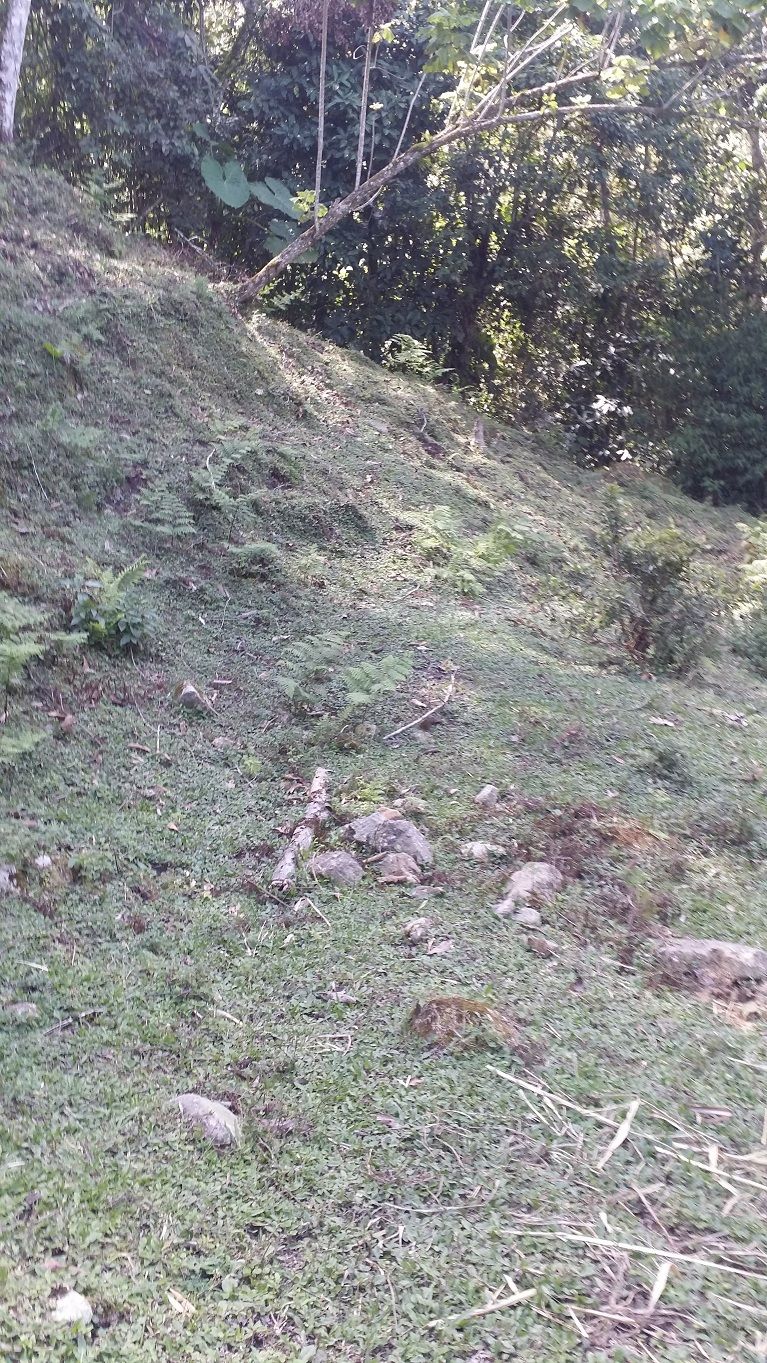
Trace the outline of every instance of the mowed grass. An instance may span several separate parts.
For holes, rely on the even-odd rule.
[[[0,1260],[3,1356],[15,1360],[440,1360],[739,1360],[762,1357],[767,1326],[766,1179],[758,1161],[713,1160],[708,1145],[744,1156],[761,1148],[767,1059],[762,1018],[660,988],[652,969],[652,936],[663,929],[764,944],[767,890],[763,845],[766,687],[725,647],[694,681],[648,680],[629,670],[595,619],[610,583],[595,537],[604,483],[518,431],[490,428],[485,449],[473,438],[474,416],[447,392],[414,383],[259,315],[246,328],[211,287],[168,252],[120,238],[58,180],[0,162],[1,587],[65,623],[72,582],[89,560],[120,566],[146,554],[145,595],[161,622],[153,651],[123,658],[89,648],[55,665],[37,665],[10,702],[7,732],[24,725],[49,732],[35,757],[1,775],[0,861],[16,865],[21,892],[0,899],[0,1069],[4,1123],[0,1161]],[[268,883],[319,764],[331,770],[334,846],[347,819],[395,799],[413,800],[435,850],[437,897],[378,885],[372,872],[350,893],[308,882],[280,897]],[[287,644],[330,632],[342,636],[342,665],[410,654],[412,681],[374,708],[376,730],[339,745],[329,718],[344,706],[340,673],[316,684],[308,714],[291,716],[277,682]],[[421,515],[446,505],[469,545],[500,520],[512,527],[520,547],[475,601],[434,577],[413,539]],[[496,1001],[514,1013],[523,1042],[518,1054],[483,1046],[433,1053],[403,1025],[413,1003],[437,993]],[[707,569],[732,583],[741,555],[740,513],[695,506],[657,479],[623,475],[636,524],[676,522],[696,538]],[[548,958],[491,911],[511,868],[537,856],[558,858],[569,877],[545,917]],[[241,1146],[219,1154],[180,1122],[170,1100],[189,1089],[230,1103],[244,1122]],[[242,442],[237,488],[252,499],[228,515],[204,481],[231,440]],[[283,554],[277,578],[263,583],[236,575],[230,545],[267,539]],[[194,514],[194,534],[152,530],[143,493],[161,488]],[[50,1324],[51,1298],[65,1286],[89,1297],[95,1320],[84,1332]],[[431,730],[382,737],[443,696],[454,672],[457,694]],[[405,923],[423,912],[453,951],[437,956],[405,942]],[[217,693],[213,714],[187,714],[171,695],[185,677]],[[620,1122],[632,1101],[641,1100],[628,1140],[599,1168],[614,1128],[589,1112]],[[654,1312],[645,1311],[664,1253],[708,1262],[675,1262]],[[471,838],[502,844],[507,855],[484,866],[460,850]],[[645,1246],[658,1257],[555,1238],[555,1234]],[[473,796],[488,781],[503,792],[496,811],[484,815]],[[38,1014],[22,1018],[7,1005],[34,1002]]]

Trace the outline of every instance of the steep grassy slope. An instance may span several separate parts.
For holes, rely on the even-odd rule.
[[[91,648],[34,668],[11,700],[5,733],[45,729],[48,741],[1,777],[0,861],[15,864],[20,891],[0,898],[0,1070],[6,1126],[0,1163],[1,1342],[10,1360],[394,1360],[739,1359],[756,1356],[767,1309],[763,1177],[753,1162],[706,1169],[708,1143],[744,1154],[759,1147],[764,1109],[764,1022],[654,985],[648,944],[661,929],[763,943],[767,918],[767,875],[761,851],[767,690],[725,650],[695,684],[632,676],[593,623],[609,579],[595,536],[604,483],[507,429],[476,442],[472,414],[444,392],[405,380],[259,316],[246,329],[198,275],[144,242],[126,244],[58,181],[0,160],[0,588],[65,626],[74,581],[86,568],[149,560],[142,592],[160,621],[152,652],[120,657]],[[435,848],[438,898],[377,885],[276,896],[268,883],[317,765],[329,767],[337,822],[399,798],[414,804]],[[292,716],[276,681],[287,646],[330,632],[341,637],[341,667],[412,654],[413,678],[374,709],[372,726],[337,739],[344,692],[339,670],[313,683],[308,713]],[[401,1027],[411,1004],[434,993],[494,999],[512,1009],[526,1041],[521,1056],[481,1048],[433,1054]],[[457,576],[436,579],[413,532],[431,507],[447,507],[466,552],[500,520],[512,528],[518,549],[475,600],[461,595]],[[710,571],[732,576],[740,555],[739,515],[690,504],[657,479],[623,477],[637,523],[676,521],[696,537]],[[568,874],[564,891],[544,919],[552,955],[540,958],[522,931],[491,913],[510,868],[534,856],[553,856]],[[167,1100],[190,1089],[229,1102],[243,1115],[244,1142],[220,1155],[182,1127]],[[676,1264],[655,1313],[643,1315],[660,1259],[546,1237],[557,1228],[738,1266],[746,1275]],[[513,1085],[498,1069],[619,1120],[641,1098],[635,1132],[600,1171],[610,1127]],[[90,1297],[95,1321],[82,1338],[48,1322],[51,1294],[66,1285]],[[267,540],[282,554],[267,581],[239,576],[238,546]],[[382,738],[443,696],[454,672],[457,693],[431,729]],[[213,713],[187,714],[171,694],[186,677],[217,695]],[[423,911],[446,955],[405,944],[402,927]],[[534,1286],[536,1297],[458,1324],[443,1320]],[[506,856],[487,866],[466,860],[460,845],[477,837],[505,846]],[[486,781],[503,791],[497,810],[483,815],[472,798]]]

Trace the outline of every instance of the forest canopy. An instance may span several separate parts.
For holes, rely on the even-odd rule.
[[[383,0],[34,0],[29,20],[16,116],[16,140],[34,161],[54,166],[88,190],[125,226],[222,262],[239,285],[242,305],[261,304],[342,344],[462,387],[479,408],[535,424],[557,423],[577,460],[600,465],[634,457],[673,473],[694,496],[740,501],[755,511],[767,505],[767,330],[764,314],[765,201],[764,112],[767,95],[764,4],[729,0],[573,0],[569,3]]]

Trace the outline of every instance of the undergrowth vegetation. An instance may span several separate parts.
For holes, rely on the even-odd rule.
[[[475,415],[449,394],[258,315],[246,328],[168,252],[139,241],[118,250],[110,227],[59,181],[4,160],[0,236],[0,379],[8,401],[0,427],[0,654],[6,713],[0,744],[16,743],[14,765],[0,773],[0,1063],[5,1121],[0,1168],[0,1353],[15,1363],[253,1360],[424,1363],[524,1359],[524,1363],[615,1363],[623,1357],[741,1363],[755,1347],[762,1309],[764,1194],[755,1160],[763,1124],[764,1002],[750,990],[689,996],[656,979],[652,951],[670,933],[761,944],[767,921],[765,846],[766,688],[759,674],[730,647],[759,596],[760,523],[687,500],[660,478],[619,470],[621,505],[604,545],[605,479],[501,424],[475,439]],[[276,863],[302,820],[315,769],[328,769],[329,819],[315,829],[317,850],[349,850],[348,821],[381,809],[417,823],[435,861],[415,885],[361,851],[362,878],[348,891],[303,868],[286,893],[271,883]],[[543,859],[558,868],[564,884],[536,927],[494,913],[513,869]],[[243,1128],[240,1144],[217,1152],[181,1123],[174,1097],[194,1091],[226,1104]],[[433,1015],[505,1020],[439,1048],[404,1022]],[[69,1287],[89,1297],[94,1322],[70,1330],[50,1320],[55,1300]],[[66,310],[79,317],[77,369],[42,350],[42,337],[63,350]],[[654,1310],[647,1311],[665,1251],[678,1255]],[[645,1250],[642,1254],[555,1238],[579,1233]],[[611,1151],[611,1137],[633,1109],[634,1127]],[[52,427],[87,444],[66,454]],[[51,739],[24,748],[24,731]]]

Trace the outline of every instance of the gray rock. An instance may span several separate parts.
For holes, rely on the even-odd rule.
[[[497,806],[500,794],[499,790],[495,785],[489,784],[483,787],[475,797],[474,801],[479,807],[488,812],[492,810]]]
[[[173,1100],[185,1118],[200,1129],[205,1137],[217,1148],[227,1148],[238,1144],[241,1136],[241,1125],[237,1116],[224,1104],[195,1093],[185,1093]]]
[[[359,883],[363,876],[363,868],[354,856],[343,850],[321,852],[312,856],[308,863],[308,870],[318,877],[326,879],[339,886],[352,887]]]
[[[179,703],[186,709],[201,711],[212,711],[213,707],[209,699],[189,680],[185,680],[176,690],[175,694]]]
[[[422,916],[411,920],[403,927],[403,935],[410,945],[416,945],[427,940],[429,937],[433,922],[431,918]]]
[[[348,837],[376,852],[400,852],[411,856],[420,866],[430,866],[433,861],[433,855],[429,842],[413,823],[400,815],[398,810],[384,809],[352,821],[346,828],[345,832]]]
[[[58,1299],[50,1314],[50,1319],[57,1324],[90,1324],[93,1318],[93,1311],[88,1299],[76,1291],[70,1290]]]
[[[524,904],[514,912],[513,917],[514,921],[520,925],[529,928],[535,928],[540,926],[542,922],[542,916],[538,911],[529,905]]]
[[[767,951],[747,945],[720,941],[715,939],[670,938],[655,944],[655,958],[663,974],[670,982],[682,985],[692,983],[708,989],[727,989],[742,983],[757,985],[767,981]]]
[[[530,862],[515,871],[507,883],[502,901],[496,906],[496,913],[503,918],[514,913],[516,906],[532,899],[544,903],[550,903],[563,885],[563,876],[552,864],[544,862]]]
[[[37,1005],[30,1001],[18,1001],[6,1005],[4,1011],[8,1014],[20,1020],[35,1020],[39,1015],[39,1010]]]
[[[409,854],[400,852],[389,852],[383,854],[376,864],[380,882],[384,884],[409,884],[414,885],[420,883],[420,868],[415,859]]]

